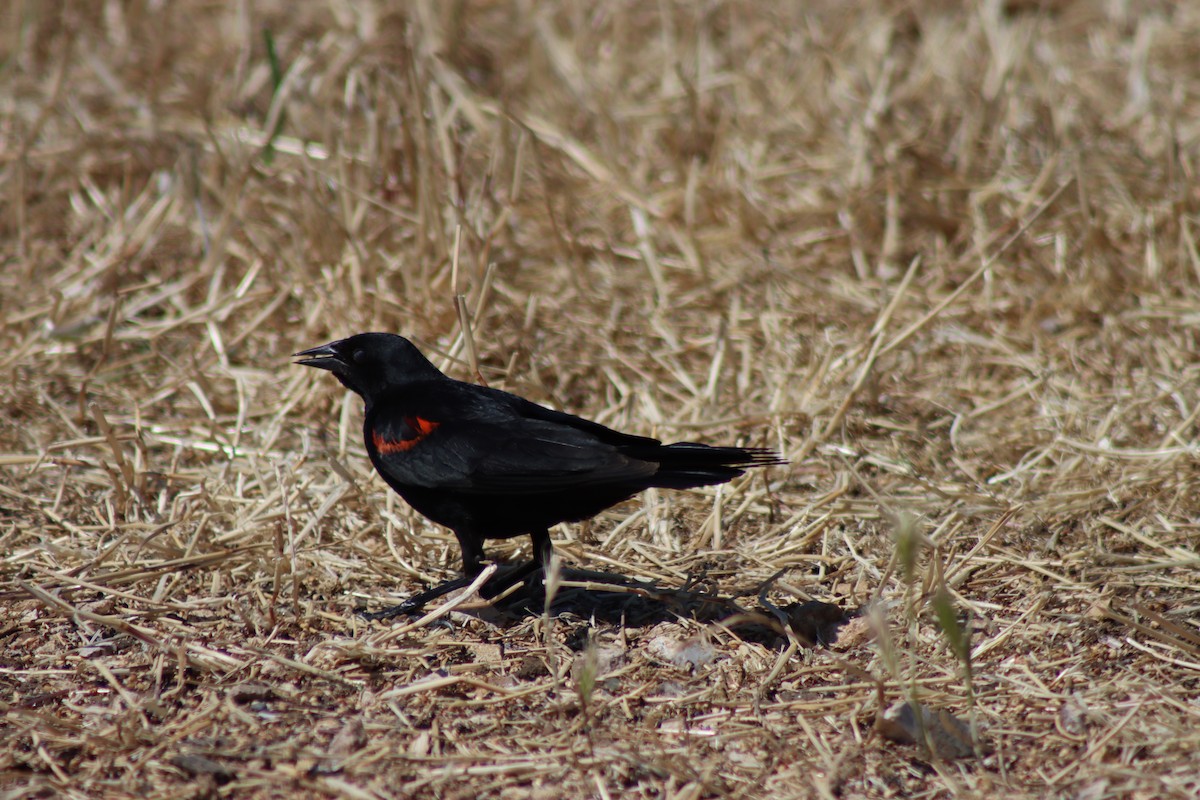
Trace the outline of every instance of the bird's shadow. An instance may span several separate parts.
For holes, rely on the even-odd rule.
[[[766,598],[778,574],[767,581],[756,592],[742,593],[752,604],[744,605],[733,598],[722,596],[699,580],[691,580],[679,588],[668,588],[620,574],[563,567],[553,588],[549,608],[546,604],[546,585],[540,569],[486,606],[468,612],[504,627],[547,612],[558,618],[569,616],[611,624],[642,627],[684,619],[722,626],[744,639],[773,647],[784,647],[794,639],[811,646],[826,645],[835,641],[840,627],[859,612],[829,603],[813,600],[776,606]]]

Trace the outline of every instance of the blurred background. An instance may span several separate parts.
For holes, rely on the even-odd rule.
[[[1198,447],[1200,5],[1099,0],[806,2],[357,2],[12,0],[0,7],[0,571],[4,788],[14,796],[308,792],[352,796],[724,797],[937,794],[1192,796],[1200,669]],[[781,652],[687,618],[653,628],[534,618],[404,631],[355,617],[456,572],[454,537],[414,514],[372,474],[361,443],[361,404],[327,376],[291,366],[290,353],[367,329],[410,335],[444,369],[638,434],[778,448],[792,463],[719,490],[649,494],[553,536],[566,561],[680,587],[696,580],[722,595],[753,594],[782,569],[776,602],[819,600],[864,614],[836,644]],[[956,769],[870,732],[884,699],[913,698],[967,718],[992,746]],[[712,663],[671,664],[650,641],[707,641]],[[488,551],[523,559],[528,548],[516,539]],[[951,625],[929,604],[936,594],[952,604]]]

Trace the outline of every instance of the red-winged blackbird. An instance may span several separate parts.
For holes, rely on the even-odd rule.
[[[656,439],[617,432],[595,422],[547,408],[506,392],[445,377],[407,338],[387,333],[364,333],[297,353],[299,364],[328,370],[365,401],[364,437],[371,462],[386,482],[422,515],[453,530],[460,544],[466,576],[475,576],[483,569],[484,541],[527,534],[532,537],[534,558],[527,572],[547,563],[552,549],[548,528],[559,522],[584,520],[648,487],[681,489],[723,483],[743,474],[746,468],[784,463],[771,449],[719,447],[687,442],[665,445]],[[413,609],[444,592],[444,588],[415,597],[416,606],[398,607],[381,615]]]

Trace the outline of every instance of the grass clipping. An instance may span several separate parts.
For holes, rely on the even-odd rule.
[[[0,789],[6,797],[580,797],[1197,796],[1200,716],[1200,444],[1200,252],[1196,246],[1200,17],[1193,5],[1086,2],[734,3],[206,3],[8,3],[0,11],[0,189],[3,193],[0,354],[0,595]],[[587,523],[553,531],[563,565],[553,606],[504,615],[466,595],[420,619],[370,623],[359,616],[456,573],[454,537],[414,514],[372,474],[361,444],[359,403],[327,377],[290,365],[290,352],[364,329],[410,334],[448,371],[643,435],[780,448],[792,463],[714,489],[647,493]],[[795,611],[817,601],[856,613],[832,642],[787,635]],[[728,613],[700,613],[710,597],[736,600],[775,624],[773,636],[749,637]],[[598,590],[572,567],[638,578],[594,614],[577,604]],[[517,539],[489,551],[510,561],[529,556]],[[632,600],[670,610],[647,619]]]

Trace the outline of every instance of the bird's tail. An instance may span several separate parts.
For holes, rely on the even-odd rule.
[[[717,447],[687,442],[660,446],[649,460],[657,461],[660,466],[653,478],[653,485],[657,487],[681,489],[723,483],[741,475],[749,468],[780,465],[788,463],[769,448]]]

